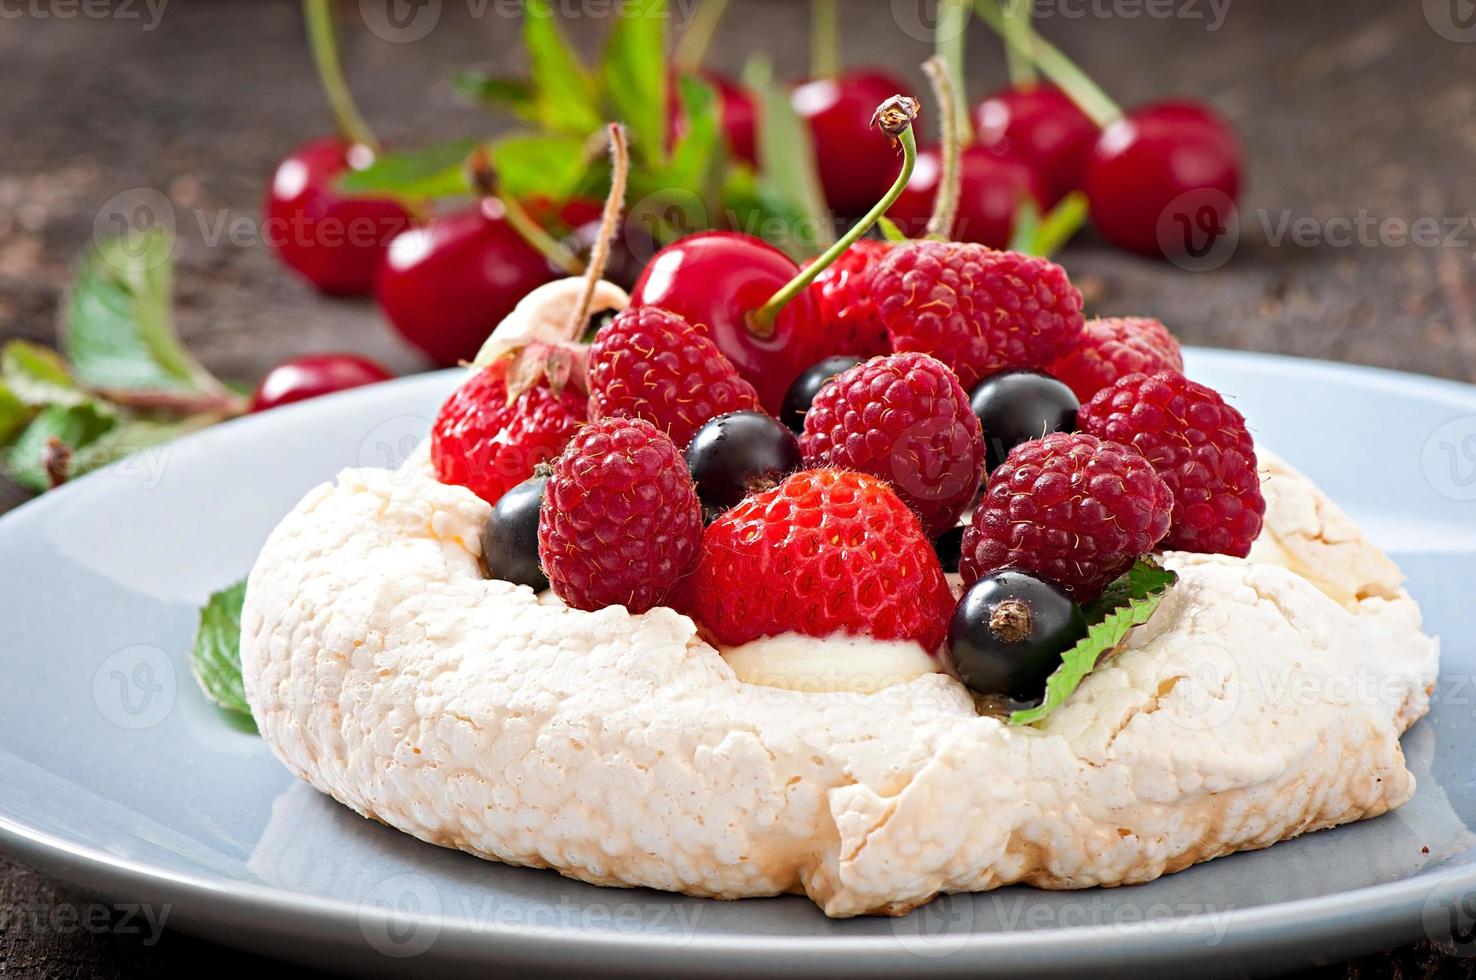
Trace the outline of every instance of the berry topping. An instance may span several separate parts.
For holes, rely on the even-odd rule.
[[[700,428],[687,447],[684,456],[707,514],[712,519],[739,503],[750,494],[769,489],[802,466],[801,451],[794,432],[763,412],[741,411],[713,418]]]
[[[809,287],[819,312],[820,324],[828,346],[837,354],[854,355],[864,358],[889,353],[891,344],[886,328],[877,314],[870,294],[870,276],[879,261],[887,255],[892,245],[875,239],[860,239],[819,274]]]
[[[1005,570],[979,579],[965,593],[952,616],[948,641],[951,660],[963,683],[978,694],[1006,696],[1017,701],[1034,703],[1042,699],[1047,678],[1061,665],[1061,655],[1087,635],[1087,624],[1081,607],[1056,586],[1019,571]]]
[[[536,464],[558,457],[586,416],[587,396],[571,385],[556,394],[545,381],[531,385],[510,402],[505,372],[508,362],[502,361],[474,375],[443,404],[431,432],[431,459],[438,479],[443,483],[465,486],[489,503],[496,503],[505,492],[532,475]]]
[[[750,497],[708,527],[688,594],[697,617],[716,642],[732,645],[791,631],[818,637],[846,634],[885,640],[913,640],[931,653],[942,643],[954,603],[945,576],[917,519],[885,482],[865,474],[821,468],[795,473],[775,488]]]
[[[807,465],[836,467],[868,473],[890,482],[900,497],[919,514],[926,533],[932,536],[955,524],[978,490],[985,455],[979,424],[958,379],[943,363],[925,354],[903,353],[873,359],[844,372],[817,394],[805,420],[800,442]]]
[[[1135,373],[1151,374],[1166,370],[1183,372],[1183,360],[1179,343],[1159,320],[1143,317],[1089,319],[1085,325],[1085,335],[1077,345],[1049,367],[1049,372],[1070,386],[1080,401],[1086,402],[1098,391],[1124,376]]]
[[[642,419],[611,418],[595,421],[582,428],[553,467],[539,516],[539,557],[555,593],[570,607],[592,610],[619,604],[636,614],[665,603],[694,563],[702,538],[701,507],[682,457],[668,436]]]
[[[344,353],[324,353],[297,357],[279,364],[266,374],[251,397],[250,410],[254,412],[390,379],[394,376],[377,362],[356,355]]]
[[[796,433],[803,431],[805,417],[819,391],[838,375],[864,361],[860,357],[839,355],[827,358],[809,367],[796,378],[785,396],[781,410],[780,419]]]
[[[986,451],[986,471],[991,473],[1002,463],[1014,447],[1032,439],[1039,439],[1052,432],[1075,431],[1079,402],[1068,386],[1049,375],[1032,371],[1007,371],[987,378],[974,388],[971,397],[971,405],[982,426]]]
[[[1079,418],[1082,430],[1132,447],[1144,455],[1172,491],[1174,496],[1173,520],[1164,546],[1171,549],[1245,557],[1261,529],[1265,506],[1258,477],[1255,449],[1242,415],[1213,390],[1171,371],[1151,375],[1130,375],[1105,388],[1083,407]]]
[[[1057,433],[1017,446],[993,474],[964,535],[960,572],[967,585],[989,573],[1007,567],[1034,573],[1064,588],[1078,602],[1089,601],[1138,557],[1151,551],[1167,534],[1174,505],[1172,492],[1145,458],[1135,450],[1082,433]]]
[[[1044,259],[1011,252],[997,252],[980,245],[939,242],[913,242],[895,247],[872,275],[872,296],[897,351],[919,351],[933,355],[953,369],[966,388],[987,376],[1011,368],[1043,368],[1078,343],[1083,323],[1081,296],[1060,267]]]
[[[685,447],[699,427],[717,415],[760,408],[757,393],[710,340],[680,316],[656,307],[641,307],[624,310],[597,333],[589,352],[590,417],[642,417],[667,433],[678,447]]]
[[[502,496],[493,507],[481,531],[483,562],[491,578],[529,586],[535,591],[543,591],[549,584],[539,562],[538,543],[539,516],[550,472],[546,464],[540,464],[535,475],[514,487]]]

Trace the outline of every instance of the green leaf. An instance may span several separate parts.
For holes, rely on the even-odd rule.
[[[388,195],[411,200],[465,195],[471,191],[465,172],[465,160],[477,143],[475,139],[462,139],[430,146],[414,152],[383,154],[365,169],[347,172],[337,182],[338,190],[351,195]]]
[[[909,240],[907,236],[893,220],[884,215],[878,219],[877,225],[884,240],[893,243],[902,243]]]
[[[793,109],[787,89],[773,79],[771,66],[765,57],[757,55],[750,59],[743,80],[754,93],[760,108],[759,146],[760,182],[766,197],[776,196],[787,201],[787,207],[804,226],[789,229],[788,239],[797,245],[803,244],[809,256],[817,255],[833,242],[830,220],[816,169],[814,154],[808,131]]]
[[[551,135],[515,135],[498,140],[490,146],[490,155],[497,177],[499,192],[518,199],[541,196],[560,201],[568,199],[579,185],[586,171],[586,148],[583,140]]]
[[[1061,200],[1040,222],[1029,248],[1029,254],[1044,257],[1051,257],[1062,247],[1085,225],[1089,210],[1087,195],[1080,191],[1073,191]]]
[[[247,582],[243,580],[212,595],[200,612],[198,625],[190,656],[192,671],[205,696],[227,711],[250,718],[251,712],[245,695],[240,659],[241,617]]]
[[[1088,635],[1062,655],[1062,664],[1047,680],[1045,698],[1038,707],[1013,712],[1008,719],[1011,725],[1033,724],[1045,718],[1069,697],[1103,657],[1116,649],[1124,640],[1131,629],[1147,622],[1159,605],[1165,593],[1177,580],[1177,575],[1150,558],[1140,558],[1130,570],[1111,584],[1102,595],[1084,608],[1088,624]]]
[[[0,382],[0,445],[4,444],[28,422],[32,409]]]
[[[527,80],[494,76],[480,69],[469,69],[457,73],[451,77],[451,84],[454,94],[463,101],[487,108],[507,112],[527,122],[538,122],[538,114],[532,86]]]
[[[799,262],[815,257],[821,250],[817,248],[814,235],[802,236],[796,232],[810,226],[810,220],[786,197],[764,182],[748,167],[734,167],[729,173],[722,191],[726,225],[734,230],[765,239]]]
[[[553,131],[583,139],[602,124],[594,81],[573,52],[554,21],[554,15],[548,0],[527,0],[524,4],[524,40],[530,60],[534,102],[540,120]]]
[[[73,458],[117,425],[117,417],[110,409],[98,402],[85,402],[77,405],[52,405],[42,409],[20,433],[4,455],[4,469],[13,481],[26,489],[39,493],[51,488],[52,480],[47,468],[47,461],[52,451],[52,439],[73,451]],[[64,475],[70,477],[75,471],[69,464]]]
[[[31,407],[42,407],[53,404],[74,405],[89,400],[86,393],[77,388],[65,363],[55,352],[39,345],[17,340],[6,344],[0,354],[0,377],[13,396]]]
[[[698,78],[684,76],[678,81],[681,99],[687,121],[685,130],[673,149],[670,159],[659,176],[666,187],[678,187],[705,196],[713,191],[722,157],[723,138],[719,120],[720,104],[716,91]]]
[[[84,257],[64,313],[60,340],[77,379],[87,387],[180,392],[220,392],[222,385],[191,357],[175,336],[171,306],[171,237],[158,228],[105,240]]]
[[[668,114],[667,69],[665,55],[665,34],[669,16],[665,0],[631,0],[624,5],[607,42],[602,65],[602,80],[605,93],[630,134],[634,155],[648,166],[658,165],[665,158]]]

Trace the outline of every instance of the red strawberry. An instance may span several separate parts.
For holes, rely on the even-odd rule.
[[[809,287],[815,298],[825,336],[825,346],[832,355],[850,355],[866,358],[890,352],[892,348],[886,327],[877,313],[870,293],[870,277],[876,266],[891,250],[891,244],[873,239],[862,239],[851,246],[838,259],[819,274]]]
[[[668,436],[642,419],[611,418],[593,422],[582,428],[553,467],[539,515],[539,559],[554,591],[568,606],[589,611],[620,604],[635,614],[665,603],[696,560],[702,537],[701,507],[683,458]]]
[[[1136,450],[1082,433],[1057,433],[1016,446],[993,473],[964,533],[959,571],[966,586],[998,568],[1012,568],[1036,574],[1062,587],[1079,602],[1089,601],[1138,557],[1153,550],[1168,531],[1175,500],[1168,486]]]
[[[509,489],[531,476],[536,464],[558,457],[585,419],[587,397],[573,385],[556,394],[545,379],[528,387],[510,402],[506,377],[509,361],[501,361],[473,375],[443,405],[432,428],[431,459],[438,479],[443,483],[465,486],[489,503],[494,503]]]
[[[657,307],[636,307],[623,311],[597,333],[589,351],[588,374],[591,418],[628,417],[645,419],[665,431],[678,447],[685,447],[697,429],[713,417],[740,410],[762,411],[755,388],[741,376],[711,340],[678,315]]]
[[[1082,407],[1078,421],[1080,430],[1133,447],[1145,456],[1175,495],[1173,518],[1165,548],[1245,557],[1261,529],[1265,510],[1253,442],[1242,415],[1213,390],[1168,370],[1151,376],[1136,374],[1121,378]]]
[[[801,446],[807,466],[834,466],[868,473],[890,482],[900,497],[920,515],[926,533],[931,537],[955,525],[979,488],[985,456],[981,426],[958,379],[943,363],[925,354],[910,352],[875,358],[845,371],[820,390],[805,417]]]
[[[702,551],[687,594],[695,615],[715,641],[729,646],[790,631],[821,637],[841,634],[870,636],[880,640],[913,640],[930,652],[941,646],[955,601],[938,560],[917,519],[886,483],[868,475],[832,469],[816,469],[793,474],[776,488],[753,495],[715,521],[703,535]]]
[[[1077,344],[1083,328],[1081,293],[1072,287],[1063,269],[1047,260],[1012,252],[993,251],[981,245],[946,242],[913,242],[896,246],[877,267],[871,279],[871,296],[897,351],[913,350],[931,354],[952,368],[965,388],[971,388],[981,379],[1004,369],[1042,369]]]
[[[1151,374],[1166,370],[1183,372],[1183,360],[1179,343],[1159,320],[1144,317],[1095,318],[1085,323],[1085,335],[1076,347],[1050,365],[1047,372],[1070,386],[1083,405],[1100,390],[1120,378],[1133,373]]]

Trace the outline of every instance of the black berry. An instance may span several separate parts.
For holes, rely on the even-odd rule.
[[[706,422],[694,435],[685,452],[685,459],[708,518],[712,519],[738,504],[748,495],[777,485],[785,476],[802,468],[802,456],[796,435],[772,417],[762,412],[742,411],[719,416]]]
[[[949,650],[956,670],[965,684],[978,694],[1003,695],[1021,702],[1037,702],[1043,697],[1046,679],[1061,663],[1061,655],[1086,635],[1087,627],[1082,609],[1057,587],[1019,571],[1003,570],[980,579],[966,591],[955,610],[949,630]]]
[[[822,388],[837,375],[862,362],[862,358],[840,355],[826,358],[803,371],[792,383],[785,396],[780,413],[781,420],[794,432],[799,433],[803,431],[805,417],[815,397]]]
[[[539,563],[538,534],[539,514],[548,481],[547,467],[539,466],[540,472],[507,491],[496,503],[482,529],[481,536],[484,563],[491,578],[527,585],[538,591],[546,590],[550,585]]]
[[[1024,442],[1041,438],[1050,433],[1075,431],[1079,402],[1069,386],[1049,375],[1031,371],[1018,370],[1002,372],[986,378],[975,387],[971,395],[971,405],[983,428],[986,451],[986,472],[990,472],[1003,462],[1011,449]]]

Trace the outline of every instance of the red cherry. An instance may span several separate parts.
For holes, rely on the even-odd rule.
[[[799,273],[798,266],[780,250],[761,240],[739,232],[704,232],[682,238],[661,249],[652,258],[632,292],[633,306],[658,306],[679,315],[706,333],[758,392],[763,406],[772,414],[778,413],[789,385],[798,374],[820,358],[818,316],[810,290],[803,290],[779,312],[772,336],[758,337],[748,328],[747,315],[763,306],[776,292]]]
[[[385,367],[370,359],[347,353],[318,353],[290,359],[271,369],[260,382],[251,398],[250,411],[257,412],[339,391],[388,380],[394,377]]]
[[[1069,97],[1053,86],[1042,85],[1006,88],[987,97],[973,109],[976,144],[1011,154],[1029,165],[1040,177],[1046,189],[1045,206],[1052,206],[1068,193],[1082,187],[1087,160],[1100,129]]]
[[[338,137],[323,137],[300,146],[279,164],[270,183],[264,209],[263,238],[276,250],[282,262],[326,294],[355,295],[370,292],[380,262],[390,240],[416,223],[404,206],[390,197],[348,197],[333,190],[333,182],[343,173],[366,166],[372,159],[372,151]]]
[[[505,220],[502,205],[495,199],[486,199],[471,207],[445,215],[428,226],[406,232],[392,241],[374,289],[380,306],[398,332],[438,364],[448,366],[473,358],[487,337],[525,294],[555,277],[542,255],[526,243]]]
[[[978,145],[966,147],[960,154],[960,192],[958,209],[950,236],[956,240],[983,244],[996,249],[1007,248],[1012,238],[1020,202],[1029,199],[1042,208],[1048,192],[1037,173],[1025,162],[1011,155]],[[887,213],[910,236],[922,235],[932,210],[942,172],[939,150],[929,149],[920,152],[912,176],[902,194]]]
[[[699,79],[714,89],[718,97],[721,123],[728,150],[733,157],[757,165],[756,139],[756,125],[757,113],[752,96],[731,80],[715,72],[701,68],[696,74]],[[669,142],[673,145],[686,132],[687,120],[682,106],[677,78],[673,73],[669,84],[668,113]]]
[[[791,94],[791,102],[798,115],[809,124],[820,181],[830,207],[844,214],[864,213],[887,191],[899,171],[898,154],[870,128],[877,106],[892,96],[906,91],[906,87],[890,76],[874,72],[849,72],[832,79],[815,80],[797,86]]]
[[[1230,125],[1210,108],[1190,101],[1171,101],[1140,107],[1104,129],[1093,148],[1088,165],[1086,183],[1093,221],[1105,238],[1123,248],[1150,256],[1205,246],[1229,228],[1243,173],[1241,149]]]

